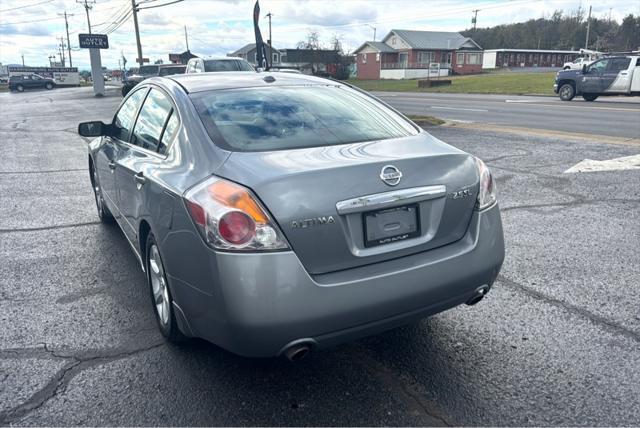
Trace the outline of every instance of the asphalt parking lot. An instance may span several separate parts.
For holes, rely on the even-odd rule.
[[[145,280],[133,253],[118,228],[99,224],[87,170],[86,142],[75,133],[79,120],[109,120],[121,98],[113,87],[105,98],[93,99],[90,87],[0,95],[0,356],[0,425],[632,425],[640,422],[640,170],[564,174],[565,170],[585,159],[609,159],[640,154],[639,144],[609,144],[451,127],[430,128],[435,136],[484,159],[496,175],[507,246],[504,267],[489,296],[475,307],[459,307],[416,324],[316,353],[295,364],[279,359],[254,360],[238,357],[197,339],[178,346],[166,345],[156,329]]]

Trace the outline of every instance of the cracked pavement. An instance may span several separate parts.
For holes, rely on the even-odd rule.
[[[18,94],[0,94],[0,149],[0,370],[0,425],[343,425],[402,426],[425,425],[636,425],[640,414],[640,170],[563,175],[563,171],[583,159],[607,159],[640,153],[640,146],[573,141],[453,127],[428,129],[437,137],[486,160],[496,175],[507,248],[503,270],[488,297],[475,307],[459,307],[413,325],[316,353],[295,365],[279,359],[246,360],[198,339],[176,346],[166,344],[157,332],[142,272],[119,228],[99,225],[86,167],[86,142],[73,131],[80,120],[109,119],[120,99],[113,88],[104,99],[92,98],[90,87]]]

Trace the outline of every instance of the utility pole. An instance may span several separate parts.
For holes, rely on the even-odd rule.
[[[50,67],[53,67],[53,62],[55,59],[55,55],[49,55],[48,57],[50,65]]]
[[[191,51],[189,49],[188,37],[186,24],[184,27],[184,31],[186,47],[187,52]]]
[[[611,23],[612,13],[612,7],[610,7],[609,10],[609,16],[608,21],[609,25]]]
[[[65,67],[66,65],[66,61],[64,51],[65,47],[64,42],[64,37],[61,37],[59,38],[60,42],[59,48],[61,63],[61,67]]]
[[[267,64],[271,64],[269,68],[272,68],[273,64],[273,52],[272,31],[272,24],[271,26],[272,18],[273,15],[270,11],[266,16],[269,20],[269,53],[270,59]]]
[[[24,55],[25,54],[21,54],[22,59],[22,63],[23,67],[25,66]]]
[[[477,15],[480,10],[478,9],[471,11],[474,13],[474,17],[472,19],[473,26],[473,30],[474,32],[476,31],[477,19]]]
[[[365,24],[372,29],[373,29],[373,40],[375,43],[376,39],[376,29],[377,31],[376,27],[373,26],[369,24]]]
[[[143,66],[142,48],[141,46],[139,29],[137,14],[138,10],[135,0],[131,0],[134,25],[137,46],[138,60],[139,66]]]
[[[59,14],[57,15],[64,16],[65,20],[66,31],[67,39],[67,44],[69,63],[69,67],[73,67],[72,63],[71,52],[70,44],[69,31],[68,18],[69,16],[73,16],[73,14],[68,15],[66,11],[65,10],[64,14]]]
[[[589,38],[590,28],[590,21],[592,9],[592,6],[590,5],[587,22],[587,27],[585,43],[585,49],[588,49]]]
[[[91,28],[90,18],[89,14],[89,10],[93,8],[92,7],[91,4],[95,4],[95,0],[91,1],[87,0],[76,0],[76,3],[80,4],[85,8],[87,19],[88,27],[88,31],[90,35],[92,33]]]

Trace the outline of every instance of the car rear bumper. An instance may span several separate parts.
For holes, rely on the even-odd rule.
[[[440,312],[468,301],[480,285],[492,286],[504,259],[504,241],[499,209],[495,206],[481,212],[474,212],[468,231],[461,240],[439,248],[394,260],[322,275],[309,275],[293,251],[263,254],[211,253],[209,259],[216,291],[211,295],[197,292],[191,286],[180,287],[178,303],[185,314],[187,324],[193,334],[209,340],[237,354],[254,357],[277,356],[291,343],[303,340],[324,347],[376,333]],[[179,286],[173,278],[173,287]]]

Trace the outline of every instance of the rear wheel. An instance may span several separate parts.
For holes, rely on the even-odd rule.
[[[108,208],[105,204],[101,188],[99,184],[98,177],[94,167],[92,166],[90,171],[91,175],[91,179],[92,185],[94,191],[94,195],[99,218],[102,223],[106,223],[110,224],[114,222],[114,218]]]
[[[54,86],[52,83],[48,82],[47,84],[46,82],[45,88],[48,90],[52,90]]]
[[[598,95],[594,94],[583,94],[583,97],[585,101],[591,102],[597,99],[598,97]]]
[[[152,233],[149,233],[146,246],[146,258],[147,276],[153,308],[160,331],[167,340],[171,342],[178,342],[182,341],[186,338],[179,328],[175,316],[172,304],[173,300],[169,289],[165,271],[160,254],[158,245]]]
[[[561,86],[559,90],[559,96],[562,101],[568,101],[572,100],[575,96],[575,90],[572,84],[566,83]]]
[[[16,86],[16,90],[19,92],[23,92],[24,90],[24,86],[20,84]]]

